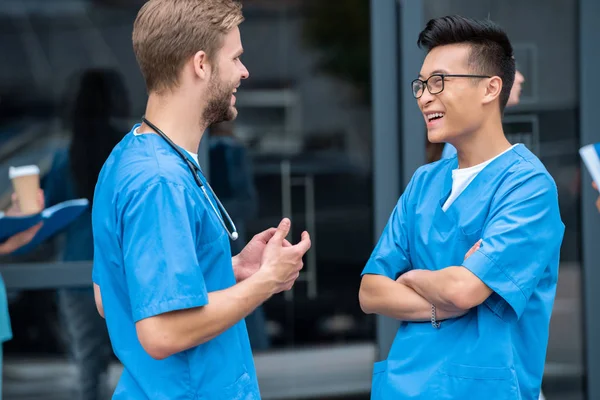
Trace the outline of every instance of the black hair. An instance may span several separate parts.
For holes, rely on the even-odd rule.
[[[455,15],[431,19],[419,36],[417,43],[419,47],[431,51],[434,47],[456,44],[467,44],[471,46],[471,50],[468,62],[473,71],[479,74],[501,77],[503,85],[500,97],[500,108],[503,112],[509,98],[515,76],[515,63],[512,46],[506,33],[501,27],[489,20],[476,20]]]
[[[130,106],[127,92],[122,76],[116,70],[99,68],[87,70],[71,78],[72,90],[67,100],[66,111],[63,121],[72,133],[69,155],[71,173],[75,184],[76,195],[87,199],[92,203],[95,187],[101,168],[113,149],[124,136],[124,132],[115,124],[115,120],[126,119],[130,113]]]

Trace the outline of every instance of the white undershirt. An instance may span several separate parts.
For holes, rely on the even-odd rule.
[[[460,168],[452,170],[452,189],[450,195],[442,207],[443,211],[446,211],[450,206],[483,169],[494,160],[518,145],[516,144],[493,158],[477,165],[467,168]]]
[[[197,153],[193,153],[185,149],[184,149],[198,164],[199,166],[199,160],[198,155]],[[140,128],[138,127],[133,131],[134,136],[138,136],[143,135],[143,133],[139,133],[138,129]]]

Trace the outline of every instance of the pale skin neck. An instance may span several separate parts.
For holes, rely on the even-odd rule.
[[[500,118],[490,118],[476,131],[466,137],[460,142],[456,144],[459,166],[459,168],[468,168],[479,164],[489,160],[500,154],[512,146],[505,136]]]
[[[198,152],[199,145],[203,135],[208,126],[202,119],[202,117],[206,104],[182,93],[177,93],[171,92],[159,95],[155,93],[150,94],[148,100],[145,115],[146,119],[165,133],[174,143],[188,151],[194,153]],[[138,131],[140,133],[154,133],[153,129],[143,122]]]

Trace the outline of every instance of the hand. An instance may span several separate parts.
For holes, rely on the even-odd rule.
[[[598,210],[600,213],[600,196],[598,196],[595,203]],[[592,182],[592,185],[594,189],[598,191],[598,187],[595,182]]]
[[[266,245],[272,239],[278,228],[270,228],[254,236],[239,254],[233,258],[233,264],[235,277],[237,282],[243,281],[257,272],[260,268],[263,255]],[[283,247],[292,247],[291,243],[284,239],[283,243]]]
[[[11,196],[11,205],[5,212],[5,216],[18,216],[22,215],[18,200],[17,194],[13,193]],[[42,211],[45,207],[45,202],[44,193],[41,188],[38,192],[38,203]]]
[[[27,244],[32,240],[37,233],[41,227],[43,223],[41,222],[22,232],[16,234],[8,238],[7,240],[0,244],[0,255],[4,255],[9,254]]]
[[[34,237],[42,226],[41,222],[22,232],[20,232],[8,238],[7,240],[0,244],[0,255],[4,255],[9,254],[21,247],[29,243]],[[11,206],[6,210],[5,215],[10,216],[16,216],[23,215],[19,207],[16,192],[11,197]],[[42,210],[44,207],[44,195],[42,190],[40,190],[38,200]]]
[[[304,231],[301,236],[301,241],[295,245],[287,246],[284,241],[289,232],[291,223],[289,219],[284,218],[280,223],[274,234],[265,247],[261,265],[259,272],[267,280],[273,283],[273,293],[275,294],[283,291],[290,290],[298,277],[303,265],[302,257],[311,248],[311,242],[308,232]]]
[[[409,281],[413,270],[404,273],[399,276],[396,280],[396,282],[409,286],[410,286]],[[468,258],[476,252],[481,247],[482,239],[481,239],[475,243],[468,251],[464,256],[464,260],[468,259]]]

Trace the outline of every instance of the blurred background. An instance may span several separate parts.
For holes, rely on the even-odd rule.
[[[373,362],[385,356],[395,332],[395,322],[362,314],[358,302],[359,275],[395,203],[416,167],[439,159],[442,147],[427,142],[425,127],[409,88],[425,56],[416,46],[417,35],[430,18],[451,14],[492,19],[505,28],[514,46],[518,68],[525,77],[520,104],[507,110],[504,127],[511,141],[526,144],[545,165],[557,183],[562,216],[566,229],[562,250],[558,291],[553,314],[543,386],[547,399],[600,399],[600,350],[592,339],[600,334],[593,305],[600,305],[598,264],[593,249],[600,236],[600,221],[587,172],[582,170],[577,148],[600,140],[600,134],[594,116],[598,103],[600,57],[593,43],[600,39],[600,6],[596,0],[242,0],[246,21],[240,26],[245,53],[242,58],[252,77],[243,82],[237,97],[239,116],[234,122],[212,127],[201,144],[202,166],[245,238],[276,224],[283,215],[293,217],[293,242],[305,228],[311,232],[314,247],[306,256],[304,272],[293,291],[274,297],[247,319],[264,399],[368,399]],[[72,177],[74,181],[94,184],[93,172],[114,145],[144,113],[146,90],[131,47],[132,24],[143,0],[1,0],[0,5],[0,47],[4,55],[0,64],[0,209],[8,207],[12,190],[8,176],[9,165],[39,164],[47,197],[51,203],[84,196],[65,181],[74,165],[90,173]],[[5,399],[108,399],[122,368],[110,352],[103,327],[90,311],[91,254],[71,239],[91,234],[84,219],[29,253],[0,257],[0,269],[8,289],[13,338],[4,344],[3,394]]]

